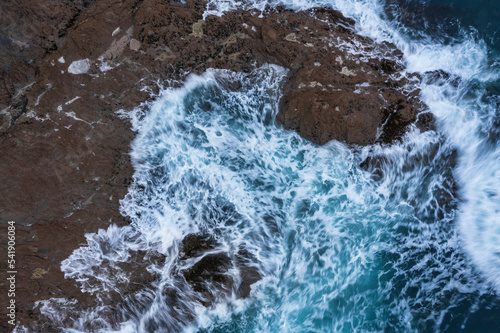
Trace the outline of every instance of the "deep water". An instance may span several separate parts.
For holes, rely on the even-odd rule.
[[[457,38],[465,31],[476,32],[478,38],[483,39],[488,45],[491,51],[498,53],[500,50],[500,2],[493,0],[479,0],[475,1],[457,0],[387,0],[385,4],[386,11],[389,17],[393,19],[397,17],[398,21],[418,33],[423,33],[423,36],[431,36],[445,40],[451,37]]]
[[[499,14],[500,4],[492,0],[477,1],[351,0],[298,0],[239,2],[212,0],[206,12],[218,14],[239,7],[261,8],[281,4],[293,9],[304,9],[317,5],[332,6],[355,20],[357,32],[380,41],[390,40],[403,51],[408,71],[422,74],[421,96],[437,120],[437,130],[422,133],[413,127],[401,142],[392,146],[348,147],[336,141],[319,147],[282,128],[274,120],[281,91],[280,85],[285,69],[268,65],[248,75],[211,70],[201,76],[191,76],[182,88],[164,90],[156,100],[133,113],[132,122],[138,134],[133,144],[134,182],[122,204],[122,212],[133,224],[124,228],[113,227],[88,236],[88,245],[76,250],[61,266],[68,277],[77,278],[84,290],[93,292],[98,300],[127,278],[117,264],[130,260],[130,250],[146,250],[167,255],[165,263],[148,267],[161,277],[149,289],[129,297],[127,305],[120,308],[119,325],[111,325],[105,305],[80,315],[71,328],[83,332],[90,326],[101,331],[143,332],[187,331],[202,332],[500,332],[500,201]],[[190,233],[210,234],[219,241],[216,251],[233,254],[244,248],[251,264],[263,278],[252,286],[251,296],[243,300],[233,296],[208,309],[196,301],[188,287],[175,278],[180,241]],[[43,311],[57,321],[74,304],[64,300],[43,301]],[[367,158],[378,161],[375,175],[358,166]],[[182,301],[173,306],[162,291],[176,289]],[[235,267],[229,272],[237,282],[243,273]],[[227,81],[240,81],[241,88],[230,90]],[[109,270],[94,269],[106,261]]]

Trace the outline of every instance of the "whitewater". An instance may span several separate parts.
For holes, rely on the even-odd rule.
[[[128,115],[137,134],[132,146],[134,181],[121,205],[121,213],[131,221],[130,227],[114,227],[87,235],[87,243],[62,262],[63,273],[79,282],[83,291],[93,293],[98,305],[90,311],[78,311],[73,300],[57,299],[39,302],[43,313],[60,323],[71,313],[75,316],[67,332],[289,332],[472,331],[481,318],[490,318],[489,331],[498,329],[500,321],[492,318],[500,306],[500,149],[498,142],[498,98],[488,86],[499,80],[498,61],[480,38],[466,30],[450,42],[410,30],[397,19],[389,20],[379,0],[270,1],[211,1],[204,15],[220,15],[229,10],[283,5],[296,11],[326,5],[355,20],[357,33],[377,40],[393,42],[404,54],[405,72],[422,74],[421,97],[436,119],[436,131],[422,132],[412,126],[401,142],[388,146],[378,144],[360,148],[333,141],[318,147],[274,122],[286,69],[271,64],[246,74],[211,69],[201,76],[190,75],[181,88],[166,88],[154,99]],[[184,282],[179,281],[177,271],[195,266],[196,258],[179,263],[180,245],[185,235],[204,234],[217,241],[211,252],[233,255],[244,249],[248,266],[261,275],[246,298],[237,297],[236,288],[206,308]],[[118,318],[109,319],[110,306],[102,301],[129,278],[119,267],[138,250],[165,255],[164,263],[150,263],[145,269],[160,277],[146,289],[123,297]],[[227,272],[237,285],[245,272],[235,264]],[[167,289],[176,291],[181,299],[173,303],[168,301]],[[367,159],[377,161],[369,171],[359,166]],[[241,88],[231,90],[229,82],[240,82]],[[105,263],[107,269],[96,269]]]

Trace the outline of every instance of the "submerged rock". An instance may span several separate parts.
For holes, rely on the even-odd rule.
[[[204,256],[190,268],[184,271],[183,274],[186,280],[196,292],[200,294],[200,302],[206,306],[213,304],[213,302],[221,298],[228,297],[231,293],[234,281],[228,272],[232,265],[231,259],[229,257],[226,253],[212,253]]]
[[[220,245],[213,237],[207,235],[191,234],[185,237],[180,245],[181,252],[179,257],[180,261],[179,265],[184,267],[186,260],[198,259],[187,268],[181,269],[181,273],[185,280],[198,295],[198,298],[201,303],[207,306],[231,296],[233,293],[240,297],[247,297],[250,293],[251,285],[260,280],[261,276],[256,265],[255,259],[252,256],[246,249],[242,248],[235,253],[229,253],[223,250]]]

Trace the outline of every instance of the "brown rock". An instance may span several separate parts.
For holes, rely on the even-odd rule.
[[[191,234],[184,238],[181,245],[181,254],[179,259],[182,261],[192,258],[200,258],[193,266],[181,272],[185,279],[199,295],[198,298],[202,304],[207,306],[212,304],[231,295],[233,289],[238,296],[242,297],[246,297],[250,294],[251,285],[261,279],[255,260],[247,250],[242,248],[235,254],[226,253],[222,251],[217,253],[218,242],[212,237],[205,235],[199,235]],[[233,277],[229,274],[229,270],[235,266],[240,273],[240,278],[239,285],[235,285]]]
[[[35,80],[39,66],[46,60],[47,55],[61,46],[67,30],[73,26],[82,11],[96,1],[94,0],[77,0],[69,2],[62,0],[32,1],[18,0],[2,1],[0,7],[0,131],[4,130],[12,125],[19,116],[26,111],[27,94]]]

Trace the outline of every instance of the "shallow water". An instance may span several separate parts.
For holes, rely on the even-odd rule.
[[[131,218],[132,226],[105,230],[87,237],[89,246],[78,249],[62,265],[63,271],[101,299],[129,278],[118,266],[130,259],[130,251],[140,249],[167,255],[164,263],[148,267],[161,277],[148,288],[129,297],[120,311],[119,325],[111,325],[104,305],[84,314],[70,326],[85,331],[90,325],[103,331],[279,332],[424,331],[498,331],[500,326],[500,197],[500,149],[498,145],[498,61],[495,50],[495,24],[469,28],[476,21],[468,17],[458,18],[460,28],[430,29],[433,17],[424,18],[431,23],[414,25],[403,13],[414,1],[387,4],[373,0],[293,1],[245,3],[211,1],[207,13],[219,13],[240,6],[263,8],[267,4],[283,4],[296,10],[318,5],[332,6],[355,20],[358,32],[380,41],[389,40],[403,50],[409,71],[424,75],[421,96],[437,119],[437,131],[422,133],[412,128],[399,145],[351,148],[335,141],[319,148],[274,123],[284,69],[270,64],[248,75],[211,70],[201,76],[191,76],[182,88],[164,90],[157,100],[136,111],[131,120],[138,134],[133,144],[134,182],[121,207],[123,215]],[[179,245],[184,236],[194,233],[211,234],[218,242],[216,250],[233,256],[244,248],[250,265],[258,270],[262,279],[253,285],[250,297],[242,300],[234,295],[207,309],[194,297],[192,291],[175,277]],[[44,302],[46,314],[63,317],[62,301]],[[379,161],[376,176],[358,167],[367,156]],[[181,298],[174,307],[163,291],[171,287]],[[449,77],[431,81],[428,71],[448,71]],[[241,281],[242,270],[234,266],[229,273],[235,281]],[[238,90],[229,89],[228,81],[242,82]],[[95,270],[103,262],[110,263],[107,270]],[[184,269],[195,263],[186,262]]]

